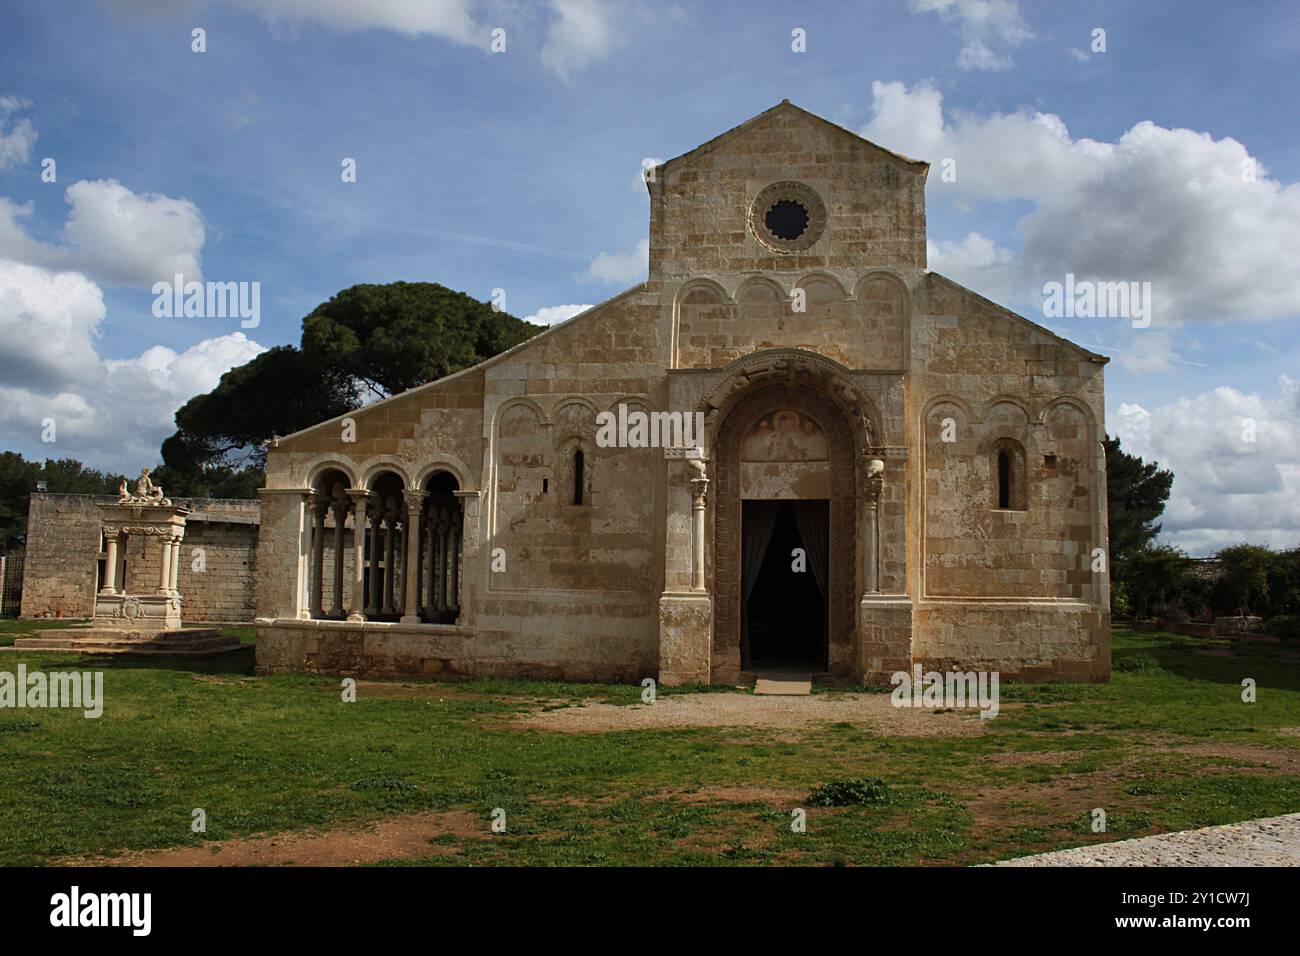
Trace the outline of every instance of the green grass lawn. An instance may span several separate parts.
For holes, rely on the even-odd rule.
[[[159,848],[419,812],[458,811],[482,820],[482,831],[449,833],[416,862],[447,864],[969,864],[1094,842],[1300,811],[1300,779],[1285,763],[1300,750],[1300,653],[1277,644],[1232,645],[1169,635],[1115,632],[1116,675],[1108,685],[1002,685],[1002,711],[981,736],[883,738],[848,723],[778,731],[750,728],[651,730],[569,735],[507,726],[511,713],[587,699],[623,704],[639,703],[641,687],[496,680],[413,687],[379,696],[363,685],[357,703],[342,703],[337,678],[303,675],[252,678],[250,650],[206,662],[173,664],[0,654],[0,668],[103,669],[106,701],[102,719],[62,710],[0,710],[0,864],[35,864],[129,849]],[[1092,834],[1088,814],[1097,806],[1108,812],[1108,833]],[[497,806],[507,811],[508,832],[492,835],[489,814]],[[207,834],[190,833],[191,809],[207,811]],[[807,833],[790,832],[791,809],[807,810]],[[1241,702],[1241,679],[1257,681],[1258,703]],[[32,629],[26,630],[0,624],[0,640]]]
[[[63,620],[35,621],[19,620],[5,617],[0,619],[0,646],[12,645],[16,638],[37,636],[40,631],[55,629],[62,629],[75,626],[89,624],[84,620]]]

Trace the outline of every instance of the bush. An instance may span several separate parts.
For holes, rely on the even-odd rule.
[[[885,781],[880,778],[837,778],[819,786],[809,796],[809,802],[816,806],[886,805],[894,802],[895,796]]]
[[[1165,546],[1153,546],[1141,550],[1115,565],[1112,586],[1112,602],[1118,591],[1133,618],[1189,616],[1201,602],[1199,591],[1201,586],[1192,573],[1192,561],[1178,549]]]
[[[1132,614],[1132,602],[1130,598],[1130,590],[1127,582],[1120,580],[1113,580],[1111,590],[1111,610],[1114,618],[1129,618]]]
[[[1269,570],[1278,557],[1267,548],[1255,545],[1244,544],[1221,549],[1216,556],[1219,566],[1219,580],[1216,587],[1217,613],[1229,616],[1250,616],[1265,608],[1269,597]]]
[[[1300,615],[1281,614],[1267,621],[1264,627],[1265,633],[1286,640],[1293,640],[1300,641]]]
[[[1113,671],[1127,673],[1150,673],[1157,672],[1163,669],[1157,659],[1149,653],[1143,652],[1135,652],[1113,657]]]

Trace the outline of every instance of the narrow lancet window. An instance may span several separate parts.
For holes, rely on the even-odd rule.
[[[580,505],[584,504],[584,484],[585,480],[584,469],[584,454],[580,448],[574,451],[573,466],[574,485],[573,490],[573,505]]]

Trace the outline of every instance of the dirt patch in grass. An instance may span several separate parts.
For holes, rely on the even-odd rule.
[[[437,700],[486,700],[485,695],[466,692],[453,687],[444,682],[418,683],[410,684],[379,681],[357,681],[357,699],[365,697],[374,698]]]
[[[198,846],[188,846],[148,851],[130,851],[113,857],[83,858],[62,861],[61,865],[186,867],[195,866],[344,866],[398,859],[410,859],[454,854],[455,848],[430,841],[446,836],[487,838],[484,818],[463,812],[429,812],[388,817],[371,824],[320,831],[293,832],[213,842]]]
[[[1084,751],[1017,751],[987,755],[986,759],[991,763],[997,765],[1008,765],[1012,766],[1046,764],[1060,765],[1074,759],[1078,759]]]
[[[766,803],[778,808],[799,806],[806,797],[806,791],[758,786],[713,786],[691,789],[681,789],[659,792],[648,799],[673,799],[684,803],[697,805],[715,802],[740,803]]]
[[[1300,750],[1281,749],[1217,741],[1173,746],[1164,749],[1168,752],[1188,755],[1225,758],[1278,772],[1289,773],[1300,773]]]
[[[561,733],[600,733],[618,731],[699,727],[738,727],[772,729],[800,728],[830,722],[846,722],[882,735],[909,737],[959,736],[985,733],[988,722],[979,718],[977,710],[935,712],[925,708],[895,708],[889,695],[875,693],[796,697],[746,695],[730,693],[704,693],[657,699],[656,704],[624,706],[592,703],[521,714],[510,723]]]
[[[231,677],[219,675],[207,674],[193,674],[191,678],[196,681],[208,684],[231,686],[252,683],[257,678],[249,677]]]

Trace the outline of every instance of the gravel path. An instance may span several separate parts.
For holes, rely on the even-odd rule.
[[[761,696],[737,693],[703,693],[661,697],[653,705],[618,705],[590,703],[527,714],[516,719],[527,726],[563,733],[597,733],[632,730],[688,727],[799,728],[830,722],[848,722],[884,735],[918,737],[978,734],[985,732],[990,721],[979,718],[977,709],[937,711],[923,708],[895,708],[887,693],[857,693],[838,695],[784,696]]]
[[[1283,816],[1058,851],[1004,861],[996,865],[1003,866],[1300,866],[1300,813]]]

